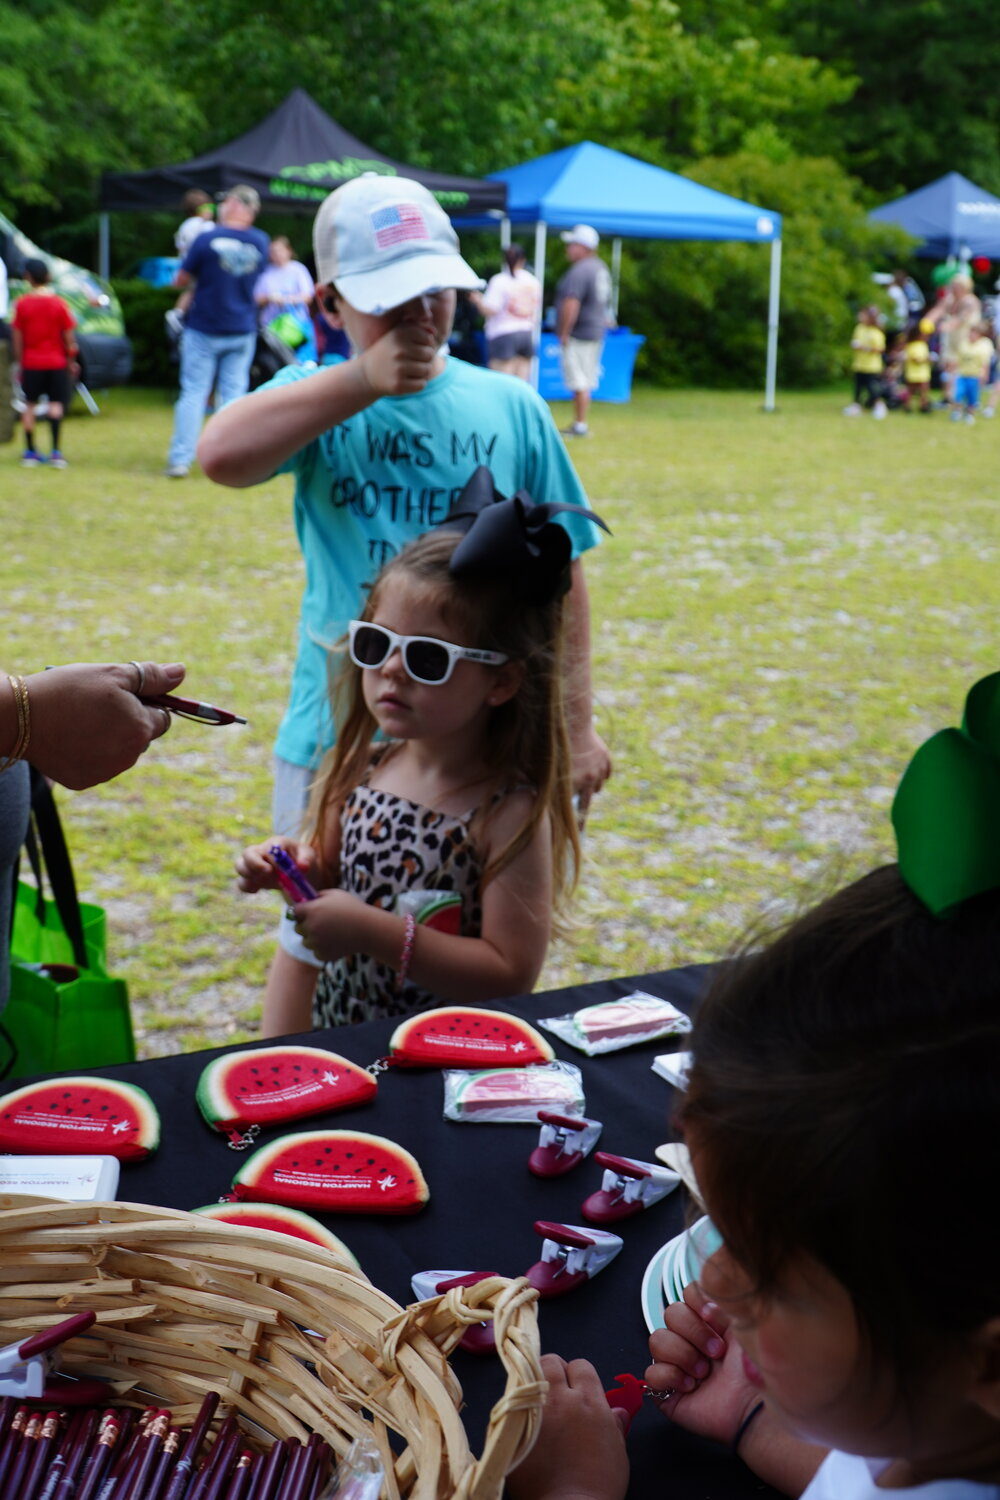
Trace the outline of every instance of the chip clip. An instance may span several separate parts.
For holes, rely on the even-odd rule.
[[[646,1162],[596,1151],[593,1160],[604,1168],[601,1188],[587,1198],[581,1206],[581,1214],[591,1223],[611,1223],[632,1215],[656,1203],[673,1191],[683,1181],[679,1174],[655,1162]]]
[[[542,1297],[558,1296],[573,1290],[603,1270],[621,1250],[624,1241],[618,1236],[606,1231],[547,1221],[536,1221],[534,1230],[543,1237],[541,1258],[525,1272],[526,1278]]]
[[[581,1117],[568,1116],[540,1109],[537,1116],[542,1125],[538,1143],[529,1156],[528,1167],[537,1177],[550,1178],[565,1174],[579,1164],[593,1150],[604,1128],[601,1122]]]

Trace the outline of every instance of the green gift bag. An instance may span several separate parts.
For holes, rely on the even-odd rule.
[[[0,1077],[11,1079],[34,1074],[87,1069],[134,1060],[135,1050],[126,983],[106,973],[106,921],[103,907],[78,900],[72,868],[51,790],[45,780],[32,769],[32,828],[25,844],[38,886],[19,881],[15,903],[11,948],[9,1001],[0,1018]],[[53,892],[53,899],[44,894],[45,872]]]

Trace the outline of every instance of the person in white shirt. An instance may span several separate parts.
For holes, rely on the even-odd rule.
[[[529,380],[543,291],[538,280],[527,268],[524,248],[516,243],[507,247],[503,254],[505,269],[490,279],[484,293],[470,292],[469,299],[485,319],[488,364],[491,369],[514,375],[525,380]]]

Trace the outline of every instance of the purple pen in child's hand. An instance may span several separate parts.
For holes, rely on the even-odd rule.
[[[278,845],[271,845],[268,852],[275,866],[277,877],[282,889],[293,903],[316,899],[316,891],[287,851]]]

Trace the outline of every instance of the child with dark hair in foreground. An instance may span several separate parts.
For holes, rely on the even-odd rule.
[[[876,870],[807,913],[767,948],[727,966],[699,1010],[693,1038],[694,1063],[679,1116],[708,1210],[724,1242],[650,1341],[653,1362],[645,1376],[670,1421],[729,1445],[767,1483],[810,1500],[876,1500],[885,1493],[935,1500],[996,1500],[1000,1495],[1000,1164],[1000,851],[994,817],[1000,805],[1000,673],[972,689],[962,730],[944,730],[918,750],[893,804],[900,863]],[[515,1500],[623,1496],[629,1470],[624,1445],[589,1364],[545,1359],[551,1392],[539,1443],[511,1480]]]

